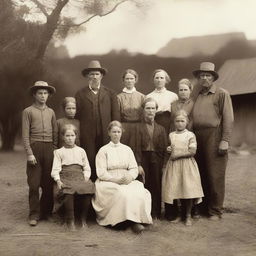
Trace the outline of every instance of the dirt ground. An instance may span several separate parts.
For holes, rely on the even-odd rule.
[[[227,171],[225,209],[224,218],[220,221],[210,221],[206,218],[202,218],[195,222],[192,227],[185,227],[183,223],[173,224],[164,220],[156,221],[152,227],[141,235],[134,235],[131,230],[117,231],[99,226],[92,221],[87,230],[79,230],[73,233],[67,231],[58,223],[41,222],[35,227],[29,227],[27,223],[28,205],[27,199],[28,189],[26,182],[25,165],[25,156],[23,151],[19,146],[15,152],[7,153],[0,152],[0,200],[1,204],[0,213],[0,256],[7,256],[15,255],[24,256],[55,256],[59,255],[66,256],[72,255],[103,256],[135,255],[140,256],[146,255],[177,256],[256,256],[256,154],[250,155],[245,154],[241,155],[231,154]]]

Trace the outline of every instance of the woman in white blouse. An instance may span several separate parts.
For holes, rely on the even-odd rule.
[[[120,139],[122,134],[122,126],[120,122],[116,121],[113,121],[109,124],[108,131],[111,141],[106,145],[101,148],[96,156],[96,170],[98,178],[95,183],[96,188],[95,195],[92,201],[97,217],[96,219],[99,224],[105,226],[109,225],[114,226],[117,224],[125,222],[129,222],[133,231],[140,234],[144,229],[144,224],[152,224],[151,211],[151,196],[149,191],[145,189],[143,183],[137,180],[135,180],[138,175],[138,167],[133,152],[130,147],[120,143]]]
[[[178,100],[178,98],[177,94],[166,89],[166,85],[170,83],[171,80],[168,74],[165,70],[160,69],[156,69],[153,73],[153,81],[155,88],[156,89],[145,97],[148,98],[153,98],[158,104],[158,108],[155,119],[156,122],[161,125],[165,128],[167,134],[169,134],[171,117],[170,115],[171,111],[171,105],[174,101]]]

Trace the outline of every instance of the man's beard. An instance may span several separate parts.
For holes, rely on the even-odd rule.
[[[92,88],[98,88],[100,86],[100,82],[96,80],[90,80],[89,83]]]

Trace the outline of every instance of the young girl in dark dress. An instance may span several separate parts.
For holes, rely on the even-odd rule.
[[[92,194],[94,194],[95,188],[94,184],[90,179],[91,171],[89,163],[87,157],[86,152],[80,147],[75,144],[75,142],[77,131],[75,126],[71,124],[64,125],[61,131],[62,137],[63,135],[64,146],[54,151],[54,158],[52,170],[51,175],[57,184],[58,190],[57,196],[61,198],[65,211],[65,218],[67,226],[70,231],[75,231],[76,229],[75,225],[74,202],[75,200],[79,200],[79,204],[81,205],[82,214],[81,219],[83,227],[86,227],[86,221],[88,210],[90,205],[91,199]]]
[[[78,146],[80,146],[80,121],[74,118],[76,113],[76,99],[73,97],[65,97],[62,104],[63,109],[65,117],[64,115],[64,117],[57,120],[58,134],[58,148],[60,148],[62,147],[64,143],[62,133],[61,135],[61,131],[66,124],[72,124],[76,127],[77,131],[77,133],[75,143]]]

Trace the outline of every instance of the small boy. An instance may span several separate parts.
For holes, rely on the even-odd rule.
[[[27,180],[29,188],[29,226],[36,226],[39,219],[47,219],[51,216],[53,205],[53,181],[51,177],[51,173],[53,158],[53,151],[57,145],[57,127],[55,114],[53,110],[46,105],[47,100],[50,95],[54,94],[56,90],[46,82],[42,81],[37,81],[29,90],[34,99],[34,103],[30,106],[23,110],[22,117],[22,134],[24,145],[27,155]],[[39,195],[39,190],[40,186],[42,190],[41,199]]]

